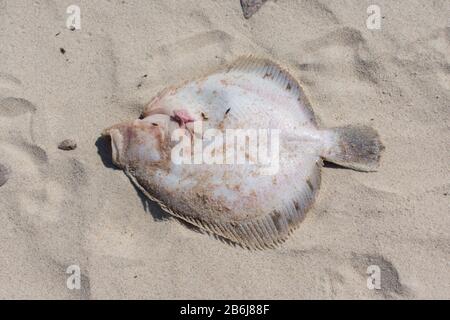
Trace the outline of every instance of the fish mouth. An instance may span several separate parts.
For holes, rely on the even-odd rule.
[[[119,151],[123,150],[124,142],[124,138],[120,130],[117,126],[113,126],[111,127],[106,129],[102,131],[101,136],[102,138],[106,139],[107,142],[109,142],[111,149],[111,156],[113,164],[120,168],[123,168],[123,163],[121,157],[121,152]]]

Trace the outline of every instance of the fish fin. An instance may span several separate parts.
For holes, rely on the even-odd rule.
[[[376,171],[379,166],[380,158],[382,152],[385,148],[380,139],[376,130],[368,126],[346,126],[332,129],[333,143],[323,156],[327,161],[359,171],[369,172]]]
[[[320,170],[322,163],[320,160],[314,167],[313,172],[304,184],[295,198],[288,202],[280,205],[278,209],[259,217],[245,220],[235,221],[208,221],[181,213],[174,211],[157,198],[153,196],[142,186],[129,168],[125,168],[125,173],[137,188],[147,197],[158,204],[162,210],[211,234],[227,239],[240,246],[252,250],[260,250],[274,248],[285,242],[288,237],[299,225],[314,202],[315,198],[320,186]]]
[[[269,81],[273,81],[284,90],[295,96],[296,99],[305,106],[308,112],[308,117],[313,124],[317,126],[317,120],[315,116],[309,100],[306,95],[303,88],[295,78],[286,70],[274,62],[268,59],[254,57],[251,55],[249,56],[244,56],[239,58],[232,63],[228,69],[228,72],[236,71],[248,73],[256,74]]]

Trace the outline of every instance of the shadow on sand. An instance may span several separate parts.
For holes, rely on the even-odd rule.
[[[140,199],[143,206],[144,210],[152,215],[153,219],[158,221],[170,219],[170,215],[162,210],[156,202],[152,201],[145,196],[131,180],[130,180]],[[111,158],[111,143],[109,137],[99,137],[95,143],[99,155],[103,163],[107,168],[115,170],[121,170],[114,165]]]

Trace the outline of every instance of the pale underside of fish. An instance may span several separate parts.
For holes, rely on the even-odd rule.
[[[380,153],[384,148],[375,130],[366,126],[350,126],[335,128],[319,128],[310,104],[300,85],[288,72],[269,60],[246,57],[239,59],[227,69],[175,87],[167,88],[150,102],[139,119],[118,124],[105,130],[103,134],[111,137],[112,157],[114,164],[123,169],[137,186],[152,200],[158,202],[165,211],[202,229],[250,249],[272,248],[285,241],[292,231],[298,227],[313,203],[320,186],[320,174],[322,159],[360,171],[375,171],[379,164]],[[268,148],[278,155],[276,166],[261,163],[246,149],[244,164],[235,162],[225,163],[180,163],[174,159],[174,148],[180,147],[180,140],[173,139],[174,132],[193,141],[199,141],[211,148],[207,151],[215,155],[236,148],[231,139],[215,140],[207,134],[208,131],[225,136],[229,129],[269,129],[273,132],[278,132],[278,148]],[[185,145],[188,154],[193,155],[195,147],[191,144]],[[258,137],[256,147],[260,148],[262,141],[268,141]]]

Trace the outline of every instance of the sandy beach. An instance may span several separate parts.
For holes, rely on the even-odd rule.
[[[446,299],[450,299],[450,140],[450,6],[448,1],[375,0],[381,11],[380,29],[369,29],[367,23],[369,1],[347,0],[269,0],[249,19],[244,18],[239,0],[125,1],[88,1],[0,0],[0,226],[0,299]],[[186,227],[150,202],[132,184],[123,172],[112,165],[109,148],[100,136],[103,129],[121,121],[136,119],[147,102],[165,87],[208,74],[241,56],[251,54],[271,59],[286,67],[304,88],[322,125],[329,127],[357,124],[371,125],[380,133],[385,149],[378,172],[364,173],[330,166],[322,169],[322,184],[317,200],[298,229],[280,248],[258,252],[235,247]],[[382,288],[372,290],[367,287],[368,266],[379,266]],[[76,265],[80,268],[81,286],[71,290],[67,285],[67,267]],[[70,30],[66,25],[71,4],[80,7],[80,29]],[[78,147],[70,152],[58,149],[59,142],[72,138]]]

